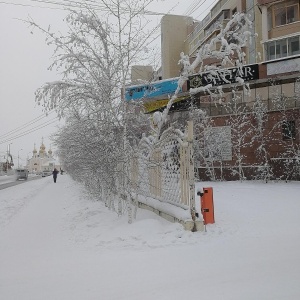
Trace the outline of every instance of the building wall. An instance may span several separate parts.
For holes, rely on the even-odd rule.
[[[293,165],[293,160],[297,159],[297,154],[299,150],[300,140],[299,132],[300,124],[300,110],[289,110],[285,112],[285,118],[291,121],[295,121],[295,125],[297,129],[294,139],[284,139],[282,128],[283,121],[282,116],[282,112],[278,111],[268,112],[264,124],[263,134],[264,136],[264,146],[266,150],[268,166],[271,171],[269,179],[277,179],[300,180],[300,167],[298,163],[298,172],[294,170],[290,170],[291,165]],[[254,139],[253,129],[257,127],[257,122],[253,115],[249,112],[244,120],[248,124],[241,129],[241,134],[246,134],[240,152],[242,159],[242,167],[244,175],[246,179],[255,179],[259,178],[259,169],[265,166],[265,161],[263,157],[258,155],[257,149],[261,146],[260,140]],[[238,157],[234,148],[237,143],[236,138],[233,134],[230,141],[233,148],[231,160],[223,160],[221,165],[221,159],[208,162],[210,167],[214,169],[215,180],[239,180],[238,169]],[[212,118],[211,126],[220,128],[226,126],[230,126],[233,133],[233,124],[236,124],[234,120],[235,116],[221,116]],[[204,181],[212,179],[211,174],[204,159],[199,159],[198,164],[199,178]],[[195,136],[203,134],[204,133],[195,131]],[[195,157],[200,157],[196,152]],[[199,150],[204,152],[204,149]]]
[[[300,54],[300,4],[298,0],[288,0],[284,1],[258,1],[259,7],[262,13],[262,31],[262,41],[264,44],[264,60],[271,60]]]
[[[161,41],[162,73],[162,79],[177,77],[180,75],[180,65],[177,64],[180,59],[180,53],[182,52],[187,53],[188,51],[187,45],[185,41],[188,35],[189,29],[193,24],[193,19],[190,17],[174,15],[166,15],[162,17],[161,24]]]
[[[198,23],[194,31],[188,36],[189,52],[190,56],[195,55],[197,49],[207,42],[220,31],[215,24],[216,20],[226,23],[226,9],[230,11],[230,19],[235,10],[247,13],[253,24],[252,34],[257,36],[248,49],[245,49],[247,64],[261,63],[259,67],[259,79],[250,81],[251,95],[246,95],[241,87],[235,84],[223,86],[224,96],[220,99],[215,99],[207,94],[198,94],[193,96],[193,104],[207,112],[213,132],[231,130],[231,135],[226,136],[231,145],[225,158],[208,162],[204,158],[208,150],[204,148],[200,149],[201,153],[195,153],[201,180],[212,180],[211,170],[214,169],[215,179],[235,180],[239,179],[238,171],[238,162],[239,158],[236,151],[237,140],[236,139],[237,129],[239,125],[240,134],[244,135],[240,151],[242,162],[243,175],[248,179],[254,179],[268,167],[270,179],[289,179],[300,180],[300,167],[297,161],[300,151],[300,54],[294,53],[266,62],[266,52],[264,46],[274,39],[287,39],[291,36],[299,36],[299,46],[300,44],[300,20],[297,22],[297,14],[294,22],[278,26],[270,26],[270,13],[274,7],[284,4],[296,3],[300,5],[299,1],[241,0],[243,1],[231,0],[227,1],[223,0],[218,2],[204,19]],[[262,136],[267,157],[259,157],[257,150],[261,148],[262,142],[257,136],[258,121],[254,113],[254,102],[259,97],[265,113],[263,123]],[[187,117],[187,106],[179,105],[179,110],[170,113],[170,121],[184,124]],[[195,137],[199,140],[203,139],[204,132],[195,123]],[[232,90],[234,86],[239,97],[238,103],[233,97]],[[205,64],[213,64],[217,62],[213,59],[206,59]],[[291,137],[286,137],[287,127],[290,131]],[[204,139],[201,146],[208,142]],[[229,107],[235,106],[235,111]]]
[[[300,29],[300,22],[296,22],[294,23],[285,25],[277,28],[273,28],[273,29],[269,31],[269,39],[273,39],[278,38],[285,36],[291,35],[297,33],[299,33]]]
[[[185,36],[192,23],[181,16],[165,16],[162,20],[162,78],[178,77],[180,69],[178,65],[179,53],[188,48],[190,56],[194,54],[197,48],[218,33],[218,28],[214,24],[214,20],[221,16],[221,21],[226,23],[226,17],[229,11],[231,17],[235,10],[240,11],[246,11],[251,17],[254,27],[252,33],[257,33],[257,38],[249,49],[245,49],[248,63],[254,63],[260,62],[259,69],[259,79],[249,81],[251,94],[246,96],[241,86],[236,88],[241,100],[237,104],[238,111],[227,110],[229,106],[234,103],[232,95],[232,88],[237,84],[223,85],[224,94],[223,99],[214,100],[209,94],[197,94],[192,97],[185,97],[184,100],[188,105],[179,105],[170,112],[169,122],[177,122],[178,127],[187,120],[189,103],[193,102],[198,107],[207,112],[215,130],[224,127],[233,129],[240,117],[245,116],[241,133],[246,133],[241,148],[242,164],[244,176],[249,179],[254,179],[266,162],[257,155],[257,149],[261,146],[260,142],[255,136],[253,130],[257,129],[258,123],[253,112],[253,105],[257,97],[261,99],[266,115],[263,125],[263,137],[266,142],[264,146],[266,150],[268,166],[273,172],[272,179],[293,179],[300,180],[300,169],[296,172],[288,172],[290,168],[298,164],[293,164],[300,153],[300,55],[290,55],[266,62],[265,45],[275,39],[286,39],[290,36],[299,36],[299,46],[300,44],[300,27],[299,22],[277,26],[268,29],[268,11],[272,6],[288,1],[230,0],[223,0],[218,2],[204,19],[197,24],[194,31]],[[237,166],[238,158],[232,146],[225,160],[213,161],[211,167],[215,169],[216,179],[232,180],[239,179],[237,173]],[[200,180],[213,179],[208,176],[205,160],[198,155],[196,163],[199,167]],[[291,138],[284,138],[286,126],[295,126],[295,132]],[[234,146],[236,137],[232,134],[230,141]],[[195,129],[195,136],[201,138],[201,132]],[[207,63],[214,63],[214,61],[208,59]],[[186,36],[186,45],[182,44]]]
[[[257,0],[258,4],[260,5],[264,5],[272,3],[278,2],[278,0]]]
[[[153,67],[151,66],[138,65],[134,65],[131,69],[131,83],[134,84],[138,84],[142,82],[140,81],[144,81],[148,82],[152,81],[153,77]]]
[[[195,28],[189,35],[187,39],[189,54],[191,57],[195,56],[198,49],[204,44],[208,43],[210,39],[216,35],[219,31],[218,26],[220,22],[224,27],[229,20],[236,11],[240,12],[245,9],[245,0],[220,0],[214,5],[209,13],[199,22]]]

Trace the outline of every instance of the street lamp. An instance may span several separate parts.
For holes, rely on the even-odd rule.
[[[23,150],[24,149],[20,149],[19,151],[18,149],[18,169],[19,167],[19,152]]]
[[[31,171],[29,170],[33,171],[31,170],[30,165],[30,161],[29,154],[33,153],[31,152],[32,151],[28,152],[26,156],[27,156],[26,168],[28,171],[29,172]]]
[[[8,161],[10,154],[10,145],[13,143],[9,143],[11,144],[8,144],[7,149],[7,157],[6,168],[6,172],[8,176],[8,163],[9,165]]]

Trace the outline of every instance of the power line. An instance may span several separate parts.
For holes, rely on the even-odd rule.
[[[50,9],[63,10],[60,8],[50,7],[40,6],[27,4],[15,3],[9,3],[4,1],[0,1],[0,4],[3,4],[15,6],[30,7],[35,8]]]
[[[47,115],[43,114],[30,121],[29,121],[22,125],[4,134],[0,135],[0,139],[2,139],[19,131],[22,130],[27,127],[47,117],[51,114],[53,113],[53,111],[49,111],[51,112]]]
[[[194,1],[187,10],[186,13],[187,15],[191,15],[193,13],[205,3],[205,0],[197,1],[198,0]]]
[[[209,10],[210,10],[211,7],[216,4],[218,0],[216,0],[210,4],[211,5],[207,7],[204,11],[199,14],[196,18],[197,19]]]
[[[110,9],[105,6],[102,6],[98,4],[86,3],[85,2],[86,7],[80,2],[67,0],[63,0],[63,1],[67,1],[67,3],[51,1],[43,0],[30,0],[28,1],[34,2],[57,6],[61,6],[64,8],[56,7],[43,6],[20,3],[11,3],[4,1],[0,1],[0,4],[5,4],[7,5],[20,6],[38,8],[47,9],[51,9],[66,10],[71,8],[76,9],[92,8],[92,9],[104,11],[111,11]],[[139,14],[150,15],[163,15],[166,13],[161,13],[153,11],[146,10],[142,10]],[[124,9],[125,12],[128,9]]]
[[[33,128],[21,133],[18,135],[8,138],[4,140],[0,141],[0,144],[3,144],[12,141],[16,139],[27,135],[36,131],[52,124],[56,123],[58,119],[57,117],[54,118]]]
[[[186,9],[185,13],[186,15],[190,15],[189,11],[193,8],[191,7],[195,7],[194,6],[198,1],[199,0],[195,0],[192,4],[191,3],[187,9]]]

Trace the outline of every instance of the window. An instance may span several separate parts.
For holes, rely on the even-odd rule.
[[[286,1],[282,3],[278,4],[275,4],[272,8],[272,19],[273,27],[283,26],[284,25],[299,21],[299,2],[298,0],[294,0],[292,1]]]
[[[272,28],[272,15],[271,11],[268,11],[267,18],[268,27],[268,31],[270,31]]]
[[[286,9],[284,8],[278,8],[274,10],[275,20],[275,25],[278,26],[285,25],[286,23]]]
[[[274,41],[266,43],[265,46],[266,56],[266,60],[269,60],[281,58],[300,54],[300,36],[293,36],[295,37],[291,37]]]
[[[288,23],[292,23],[298,20],[299,19],[298,16],[298,5],[292,5],[294,6],[287,7],[286,10],[286,21],[287,25]]]
[[[296,133],[295,121],[284,121],[282,124],[282,132],[283,140],[294,139],[295,139]]]
[[[287,55],[287,43],[286,39],[282,39],[284,40],[280,40],[276,42],[276,56],[279,57],[286,57]]]
[[[271,42],[269,43],[268,44],[267,50],[268,56],[268,60],[275,59],[276,57],[275,46],[275,42]]]
[[[230,11],[228,10],[224,10],[224,17],[225,21],[226,19],[230,19]]]
[[[293,55],[300,54],[300,49],[299,36],[291,38],[289,40],[289,55]]]

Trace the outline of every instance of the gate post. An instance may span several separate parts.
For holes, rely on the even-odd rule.
[[[195,210],[195,186],[194,167],[194,157],[193,140],[194,136],[193,129],[193,121],[188,121],[188,139],[187,137],[188,145],[188,158],[189,178],[189,183],[190,203],[190,208],[194,210]]]

